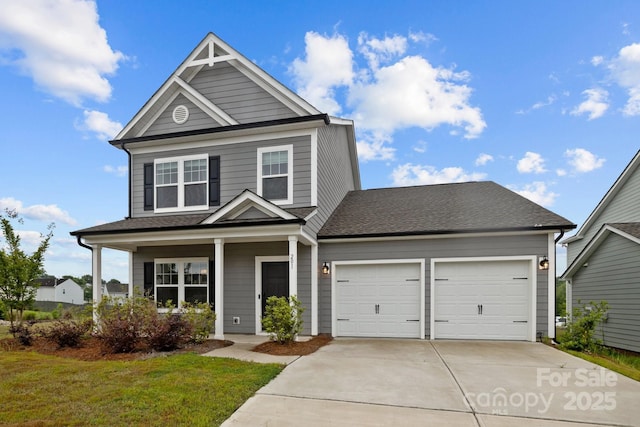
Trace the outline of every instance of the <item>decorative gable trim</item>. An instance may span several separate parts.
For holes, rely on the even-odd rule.
[[[638,166],[640,166],[640,149],[621,174],[580,228],[575,235],[568,238],[561,242],[563,245],[583,239],[586,232],[611,202],[634,173],[638,170]]]
[[[597,249],[606,239],[611,233],[616,234],[640,245],[640,239],[617,228],[613,225],[608,224],[604,224],[599,231],[591,240],[588,244],[568,267],[561,277],[562,279],[571,279]]]
[[[187,58],[115,138],[116,141],[125,138],[141,120],[149,120],[148,114],[156,108],[158,103],[172,90],[176,90],[176,85],[182,89],[187,97],[223,126],[238,124],[235,120],[196,91],[187,83],[202,67],[211,66],[221,62],[227,62],[291,110],[301,116],[320,114],[320,111],[276,80],[256,65],[212,33],[209,33],[190,54]],[[145,132],[143,131],[134,136],[140,136]],[[216,56],[216,48],[221,53]],[[147,123],[145,130],[151,125]]]
[[[281,218],[285,220],[294,220],[298,218],[274,204],[266,200],[249,190],[245,190],[239,195],[213,214],[201,222],[201,224],[211,224],[224,219],[232,219],[236,218],[251,207],[254,207],[262,212],[271,218]]]

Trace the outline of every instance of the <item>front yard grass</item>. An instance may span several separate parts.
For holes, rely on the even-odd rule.
[[[131,361],[94,361],[88,362],[21,351],[17,352],[0,352],[0,424],[52,426],[62,425],[157,426],[177,425],[206,426],[219,425],[260,388],[276,376],[283,368],[279,365],[256,364],[230,359],[214,358],[193,354],[182,354]]]

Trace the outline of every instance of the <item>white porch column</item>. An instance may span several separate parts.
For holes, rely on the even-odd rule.
[[[554,233],[548,233],[548,254],[549,266],[547,271],[548,289],[548,328],[547,337],[556,338],[555,329],[555,317],[556,281],[556,251]]]
[[[311,247],[311,335],[314,336],[318,335],[318,245],[314,243]]]
[[[102,272],[101,274],[102,245],[92,245],[92,269],[93,291],[93,316],[94,322],[98,322],[97,313],[97,307],[100,302],[102,298]]]
[[[224,340],[224,278],[224,239],[215,239],[214,242],[215,246],[214,253],[215,273],[214,277],[215,285],[215,301],[214,310],[216,315],[214,339]]]
[[[133,270],[134,272],[134,266],[133,251],[129,251],[128,254],[129,261],[128,288],[128,296],[129,298],[133,298],[134,294],[134,275]]]
[[[298,296],[297,284],[298,258],[297,260],[298,254],[297,250],[298,236],[288,236],[289,246],[289,296]]]

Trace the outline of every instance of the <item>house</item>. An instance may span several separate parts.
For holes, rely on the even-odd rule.
[[[111,282],[104,284],[103,291],[102,291],[104,296],[108,296],[112,298],[127,298],[129,294],[128,293],[128,285],[126,284]]]
[[[567,238],[562,242],[567,248],[567,268],[562,276],[567,282],[567,310],[570,314],[573,308],[579,304],[587,304],[592,301],[597,302],[604,300],[608,302],[608,312],[602,326],[602,337],[605,345],[633,351],[640,352],[640,268],[640,150],[634,157],[621,174],[574,236]]]
[[[222,339],[225,333],[260,334],[265,300],[272,295],[296,295],[306,309],[304,313],[305,334],[329,333],[338,336],[536,340],[537,335],[554,335],[555,234],[576,228],[571,222],[494,183],[482,182],[368,190],[361,189],[353,121],[326,115],[284,86],[215,35],[209,33],[110,144],[126,153],[129,163],[129,213],[125,219],[72,232],[80,244],[93,250],[93,280],[100,284],[102,248],[127,251],[130,259],[129,295],[136,287],[159,302],[205,301],[213,304],[216,315],[215,336]],[[94,299],[100,300],[99,286],[94,286]],[[537,269],[542,259],[545,270]]]
[[[53,277],[42,278],[37,280],[40,286],[37,290],[35,301],[48,301],[61,302],[73,304],[84,304],[84,293],[81,286],[71,279],[57,279]]]

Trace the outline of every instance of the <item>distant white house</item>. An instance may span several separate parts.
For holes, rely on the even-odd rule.
[[[37,280],[41,283],[36,294],[36,301],[48,301],[61,302],[75,304],[84,304],[84,292],[81,286],[71,279],[62,279],[48,278]]]
[[[112,298],[128,298],[128,284],[116,283],[108,283],[103,286],[103,295],[108,296]]]

